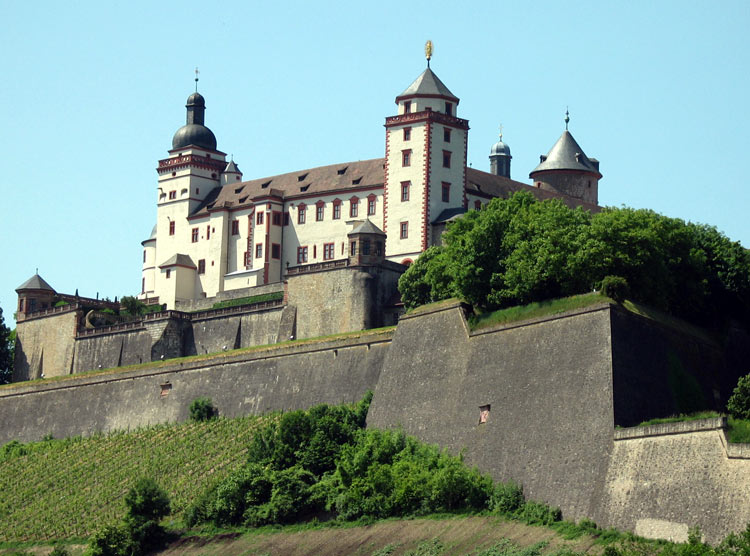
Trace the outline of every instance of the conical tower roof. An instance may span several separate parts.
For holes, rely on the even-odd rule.
[[[396,102],[406,97],[423,96],[435,96],[444,97],[457,103],[459,100],[444,84],[429,67],[402,93],[396,98]]]
[[[546,156],[542,156],[542,160],[538,166],[530,173],[530,176],[538,172],[552,170],[575,170],[589,172],[602,176],[594,164],[585,154],[570,132],[566,129],[554,145]]]
[[[20,292],[26,290],[47,290],[53,292],[55,292],[54,288],[53,288],[37,273],[18,287],[15,291]]]

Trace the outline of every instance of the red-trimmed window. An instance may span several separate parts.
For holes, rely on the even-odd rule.
[[[475,210],[480,210],[482,206],[482,204],[480,200],[475,200],[474,206],[475,204]]]
[[[171,236],[175,234],[175,221],[170,221],[169,224],[169,235]]]
[[[249,269],[252,265],[252,261],[251,252],[249,251],[245,251],[244,254],[244,266]]]
[[[209,224],[206,229],[206,238],[207,240],[210,239],[211,230],[211,226]]]
[[[350,217],[355,219],[358,215],[358,205],[359,199],[356,197],[352,197],[350,200]]]
[[[336,198],[333,202],[333,219],[336,220],[341,218],[341,200],[337,199]]]
[[[297,248],[297,262],[298,264],[307,263],[308,261],[308,247],[306,246],[301,246]]]
[[[411,101],[405,101],[404,104],[404,114],[408,114],[411,113],[412,103]]]
[[[325,243],[324,246],[323,259],[326,260],[330,260],[334,258],[334,256],[335,248],[334,243]]]
[[[446,102],[445,105],[445,113],[449,115],[453,115],[453,107],[452,103],[448,102]]]
[[[372,195],[368,196],[368,205],[367,212],[368,216],[370,216],[375,215],[376,211],[376,197],[375,195]]]
[[[403,129],[403,140],[405,141],[409,141],[411,137],[411,127],[407,127]]]
[[[443,167],[446,168],[450,168],[451,166],[451,152],[449,151],[445,151],[444,149],[443,154]]]
[[[442,182],[442,201],[445,202],[450,202],[450,183],[444,182]]]
[[[176,199],[176,190],[173,190],[169,192],[169,199],[172,200]]]
[[[259,211],[256,215],[256,225],[262,225],[264,222],[264,213],[261,211]]]
[[[324,213],[325,203],[321,201],[317,203],[316,204],[316,221],[323,221],[324,217]]]
[[[255,247],[255,258],[262,258],[263,256],[263,243],[257,243]]]
[[[283,217],[283,224],[284,226],[288,226],[290,223],[290,217],[288,212],[284,212]]]
[[[170,279],[171,275],[171,269],[167,269],[166,272],[166,279]]]
[[[401,200],[402,202],[409,201],[410,191],[410,185],[411,185],[409,181],[404,181],[406,182],[401,182]]]
[[[194,243],[198,242],[199,238],[199,229],[194,227],[191,231],[191,239],[192,243]]]
[[[445,129],[444,127],[444,142],[449,143],[450,143],[451,137],[451,129],[446,127]]]
[[[298,207],[298,218],[297,220],[298,224],[304,224],[306,220],[306,205],[302,204],[301,203]]]
[[[400,239],[404,239],[408,238],[408,222],[401,222],[400,225]]]
[[[277,260],[281,258],[281,248],[280,244],[272,243],[271,255],[273,259],[277,259]]]
[[[356,247],[357,243],[356,241],[352,241],[350,245],[350,256],[355,256],[357,251]]]
[[[282,213],[277,211],[273,211],[275,212],[272,212],[272,224],[275,226],[281,226],[282,222]]]
[[[317,245],[313,245],[313,259],[316,259],[317,257]]]
[[[402,151],[402,166],[405,167],[409,167],[411,164],[411,155],[412,151],[411,149],[407,149]]]
[[[200,259],[198,262],[198,274],[205,274],[205,270],[206,266],[205,263],[205,259]]]
[[[232,235],[239,235],[239,220],[234,220],[232,221],[231,226],[231,231]]]

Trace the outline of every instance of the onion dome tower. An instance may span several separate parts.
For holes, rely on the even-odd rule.
[[[196,91],[188,97],[186,105],[187,112],[186,117],[186,124],[177,130],[172,141],[172,150],[180,149],[191,146],[207,149],[215,151],[217,144],[216,138],[211,130],[204,125],[205,119],[205,100],[203,96]]]
[[[490,161],[490,174],[502,176],[507,178],[511,178],[511,160],[512,158],[509,146],[503,142],[502,130],[499,135],[499,141],[492,146],[489,157]]]
[[[565,119],[566,129],[547,155],[540,155],[540,163],[529,175],[534,181],[535,186],[543,189],[556,192],[594,204],[598,204],[598,182],[602,177],[599,168],[599,161],[594,158],[588,158],[582,149],[568,130],[569,114],[567,110]]]

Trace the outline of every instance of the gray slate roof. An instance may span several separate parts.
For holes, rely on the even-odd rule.
[[[454,207],[452,208],[444,209],[435,220],[433,220],[432,224],[437,224],[455,220],[456,219],[467,212],[467,209],[460,207]]]
[[[596,167],[586,155],[568,130],[565,130],[549,152],[544,160],[530,173],[530,177],[537,172],[549,170],[573,170],[584,171],[594,173],[601,177],[601,175]]]
[[[15,290],[17,292],[24,290],[46,290],[50,291],[55,292],[54,288],[52,288],[42,277],[36,274],[26,281]]]
[[[435,74],[429,67],[401,94],[397,98],[397,103],[400,98],[409,96],[430,95],[437,95],[449,98],[457,102],[459,99],[454,95],[450,91]]]
[[[171,266],[183,266],[191,268],[197,268],[197,267],[189,256],[185,254],[175,254],[166,261],[160,265],[159,264],[160,268]]]
[[[351,231],[348,235],[359,234],[375,234],[384,236],[387,235],[368,219],[367,219],[362,223],[360,224]]]
[[[223,172],[226,173],[240,173],[240,171],[237,166],[235,162],[232,160],[230,160]]]

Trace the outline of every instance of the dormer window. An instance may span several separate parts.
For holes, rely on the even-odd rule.
[[[411,101],[404,101],[404,114],[408,114],[411,113],[412,103]]]
[[[445,113],[452,116],[453,114],[453,107],[452,103],[448,102],[446,102],[445,105]]]

